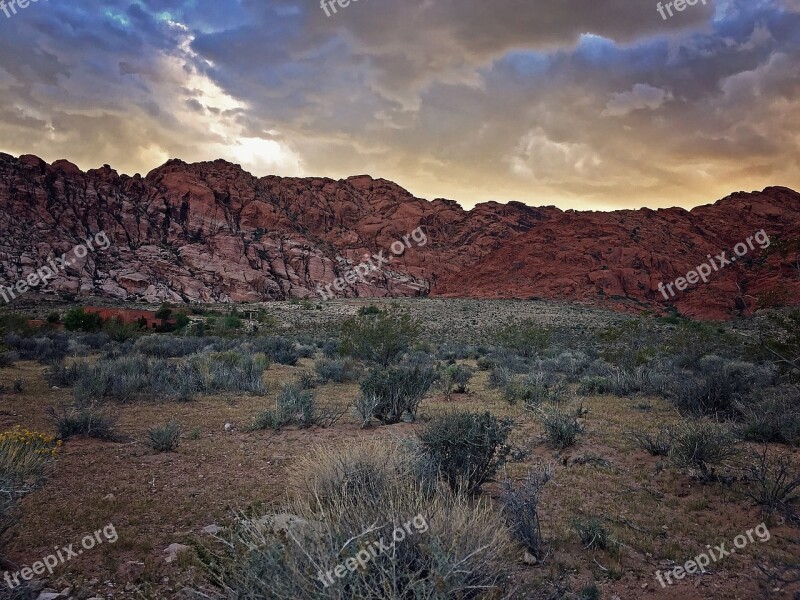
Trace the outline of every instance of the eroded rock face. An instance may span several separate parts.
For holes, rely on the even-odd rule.
[[[765,258],[758,244],[736,263],[713,273],[706,284],[699,284],[666,300],[657,288],[660,282],[669,283],[716,255],[764,229],[771,239],[800,237],[800,193],[777,187],[750,194],[738,193],[716,203],[687,211],[680,209],[601,212],[564,212],[553,207],[534,208],[518,203],[484,203],[467,212],[451,200],[424,201],[393,183],[363,175],[338,181],[315,178],[254,177],[224,160],[190,165],[174,159],[144,177],[120,175],[107,165],[84,173],[67,161],[45,162],[34,156],[14,157],[0,153],[0,275],[7,287],[102,229],[112,245],[77,260],[47,286],[48,293],[71,297],[94,295],[123,300],[187,302],[232,302],[311,297],[381,251],[392,261],[335,291],[337,296],[364,297],[429,295],[492,298],[556,298],[633,310],[676,306],[680,312],[698,317],[723,318],[753,310],[758,296],[771,291],[793,303],[800,303],[800,273],[792,267],[792,256]]]

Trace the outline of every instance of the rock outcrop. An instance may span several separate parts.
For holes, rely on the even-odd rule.
[[[757,244],[734,263],[716,271],[707,279],[665,300],[658,285],[672,282],[724,250],[730,258],[736,245],[762,230],[773,240],[800,238],[800,193],[778,186],[752,193],[739,192],[720,201],[688,211],[681,209],[581,212],[488,202],[466,212],[453,200],[420,200],[390,181],[360,175],[346,179],[255,177],[224,161],[189,164],[173,159],[144,177],[120,175],[108,165],[84,172],[64,159],[50,164],[34,156],[0,156],[0,277],[8,287],[101,230],[106,233],[111,245],[78,258],[40,291],[65,297],[98,296],[122,300],[189,302],[253,302],[270,299],[315,298],[325,286],[339,296],[366,297],[430,295],[487,298],[534,298],[572,300],[626,310],[672,310],[700,318],[726,318],[771,303],[800,303],[800,266],[796,254],[767,253]],[[381,253],[385,263],[358,279],[350,271]]]

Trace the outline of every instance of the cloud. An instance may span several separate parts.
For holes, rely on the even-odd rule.
[[[654,110],[660,107],[667,101],[671,100],[672,96],[671,92],[646,84],[635,84],[631,91],[615,94],[613,98],[607,103],[606,108],[603,114],[613,116],[623,116],[635,110],[640,110],[645,109]]]
[[[650,2],[552,0],[357,0],[328,19],[317,3],[294,0],[85,0],[79,4],[39,3],[8,21],[0,18],[0,150],[14,154],[33,152],[49,160],[68,158],[86,169],[108,163],[123,172],[146,172],[173,156],[189,161],[226,158],[257,174],[344,176],[366,172],[397,181],[419,196],[456,198],[468,206],[486,199],[591,208],[701,204],[736,189],[754,189],[773,184],[800,187],[798,162],[800,18],[796,0],[723,0],[692,6],[665,22]]]

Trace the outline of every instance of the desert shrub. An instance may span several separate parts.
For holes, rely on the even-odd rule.
[[[774,456],[769,453],[768,445],[765,445],[763,451],[759,453],[751,453],[742,466],[743,477],[740,483],[740,491],[756,505],[760,507],[769,514],[778,512],[788,519],[793,520],[798,518],[797,509],[800,502],[800,470],[793,466],[791,459],[785,455]]]
[[[333,360],[333,359],[324,358],[315,361],[315,370],[321,382],[326,383],[328,382],[343,383],[357,380],[361,375],[361,371],[359,367],[355,362],[344,359]]]
[[[241,328],[243,324],[242,319],[238,316],[234,314],[229,314],[222,317],[221,322],[221,327],[226,330],[236,330]]]
[[[269,357],[262,353],[252,354],[243,350],[237,351],[215,352],[203,353],[190,359],[189,366],[199,371],[201,375],[201,386],[200,390],[204,393],[225,392],[243,392],[261,395],[266,392],[263,376],[270,363]]]
[[[118,317],[113,317],[103,323],[102,328],[103,332],[111,339],[122,342],[135,337],[139,334],[140,330],[139,325],[134,323],[126,324]]]
[[[489,370],[493,369],[496,365],[496,361],[489,356],[485,355],[477,359],[477,366],[479,370]]]
[[[15,334],[9,334],[5,340],[6,344],[15,351],[22,360],[34,360],[43,363],[47,363],[62,360],[69,354],[69,337],[61,332],[51,332],[41,336],[31,337],[21,337]]]
[[[206,337],[182,337],[171,335],[149,335],[138,338],[133,346],[133,351],[149,356],[157,358],[172,358],[189,356],[200,352],[205,348],[216,342],[218,338]]]
[[[114,429],[116,421],[92,405],[73,404],[68,406],[63,406],[58,409],[51,409],[50,414],[59,436],[63,440],[76,436],[82,436],[104,440],[114,440],[116,436]]]
[[[542,353],[549,347],[551,339],[551,332],[547,329],[538,325],[534,319],[528,319],[522,321],[505,325],[495,332],[494,338],[499,346],[509,349],[524,357],[528,358]]]
[[[495,366],[490,372],[488,380],[488,386],[494,388],[505,389],[515,378],[515,373],[509,369],[501,366]]]
[[[297,379],[296,383],[301,389],[306,390],[311,390],[316,388],[317,384],[317,380],[314,374],[309,371],[302,371],[297,375]]]
[[[573,382],[577,381],[584,372],[592,363],[591,359],[584,353],[579,351],[568,350],[560,353],[556,356],[551,358],[540,359],[535,366],[539,369],[547,372],[560,373],[566,376],[568,381]]]
[[[394,442],[367,444],[367,452],[351,446],[342,451],[316,450],[298,461],[291,479],[302,482],[303,493],[293,493],[281,515],[244,518],[230,534],[227,555],[211,557],[206,561],[215,589],[204,591],[214,598],[245,598],[282,599],[385,600],[451,598],[486,600],[504,595],[513,545],[499,514],[486,502],[475,504],[443,487],[433,494],[418,482],[407,465],[407,449]],[[324,574],[379,540],[388,541],[392,550],[374,553],[365,568],[348,569],[347,576],[328,584]]]
[[[512,426],[511,420],[502,420],[489,413],[452,412],[434,418],[418,435],[424,452],[433,470],[455,491],[462,491],[469,494],[476,493],[484,483],[494,476],[498,469],[505,461],[510,450],[506,442]]]
[[[287,425],[294,424],[304,429],[315,425],[326,427],[335,423],[342,415],[344,411],[337,411],[333,406],[321,406],[317,403],[313,390],[303,389],[299,384],[285,384],[278,395],[274,407],[263,411],[257,415],[249,430],[271,429],[278,430]]]
[[[582,396],[611,394],[612,386],[609,378],[600,376],[590,376],[588,377],[584,377],[578,382],[577,393]]]
[[[431,368],[398,366],[400,367],[374,367],[361,383],[361,397],[356,407],[365,424],[373,417],[385,424],[398,423],[406,413],[413,419],[417,413],[419,405],[435,381],[438,374]]]
[[[452,393],[466,393],[468,389],[468,384],[474,373],[468,366],[459,364],[443,365],[439,373],[438,382],[445,395],[446,399],[450,401]]]
[[[31,328],[28,324],[29,316],[11,312],[0,315],[0,334],[17,333],[15,334],[25,335],[31,332]]]
[[[670,452],[672,448],[674,435],[671,429],[665,427],[661,427],[657,434],[653,435],[645,432],[632,432],[631,435],[639,446],[653,456],[669,456]]]
[[[83,308],[76,308],[67,312],[63,320],[65,329],[69,331],[74,331],[95,332],[100,330],[103,324],[103,320],[98,313],[92,312],[86,313]]]
[[[197,362],[189,362],[179,361],[173,362],[165,360],[151,359],[148,363],[148,381],[140,391],[141,395],[147,395],[157,399],[167,399],[188,402],[198,394],[207,390],[206,379],[203,372]]]
[[[358,309],[358,315],[361,316],[376,315],[382,312],[380,308],[374,305],[370,305],[368,306],[364,306]]]
[[[417,336],[418,328],[408,314],[392,310],[375,315],[360,316],[346,320],[342,325],[340,350],[342,354],[363,360],[375,363],[384,367],[399,359],[402,354],[408,350]]]
[[[61,319],[60,315],[57,311],[53,311],[47,315],[46,320],[49,324],[55,324],[60,323]]]
[[[51,436],[16,427],[0,433],[0,501],[0,538],[15,524],[20,500],[42,484],[47,474],[47,470],[61,443]]]
[[[320,348],[323,354],[326,359],[332,359],[338,355],[339,349],[339,341],[334,339],[328,339],[320,342]]]
[[[728,416],[733,414],[735,402],[750,392],[756,383],[769,386],[775,375],[769,370],[743,361],[732,361],[716,356],[708,356],[701,359],[692,372],[686,371],[672,382],[670,398],[680,410],[696,415],[713,415]]]
[[[542,491],[547,482],[552,478],[554,468],[550,465],[541,469],[535,470],[530,470],[520,485],[516,486],[509,480],[505,480],[502,485],[501,496],[506,522],[514,535],[527,549],[534,557],[540,560],[546,555],[542,536],[538,509]]]
[[[15,361],[19,360],[19,355],[15,352],[9,351],[0,353],[0,368],[6,368],[10,367],[14,365]]]
[[[571,520],[572,528],[577,534],[581,542],[586,549],[608,549],[612,544],[611,538],[607,530],[600,520],[594,517],[577,517]]]
[[[368,506],[377,507],[389,491],[400,481],[416,486],[423,473],[421,466],[422,456],[418,443],[412,439],[391,441],[372,439],[332,450],[324,445],[314,448],[311,454],[300,459],[291,473],[289,483],[290,491],[297,495],[317,498],[322,509],[328,509],[346,502],[351,498],[359,498]]]
[[[800,390],[793,386],[771,387],[764,390],[757,390],[746,400],[736,401],[735,406],[738,419],[742,422],[741,433],[744,440],[767,443],[780,443],[792,445],[800,445]]]
[[[533,407],[545,402],[558,402],[566,396],[568,390],[565,381],[555,373],[541,370],[534,370],[521,377],[512,377],[503,388],[503,396],[511,405],[521,402],[528,407]]]
[[[75,382],[73,388],[73,396],[77,402],[82,403],[110,399],[126,402],[132,401],[147,390],[149,381],[150,364],[146,358],[139,355],[133,355],[110,360],[100,360],[86,367]]]
[[[158,452],[172,452],[176,450],[179,444],[181,431],[180,425],[173,421],[169,421],[165,425],[154,427],[148,430],[147,439],[147,444],[154,450]]]
[[[316,354],[316,347],[312,345],[304,344],[299,344],[296,349],[299,357],[302,358],[313,358]]]
[[[294,366],[300,357],[300,354],[292,341],[282,337],[259,337],[250,341],[255,351],[266,354],[274,363],[285,365]]]
[[[107,332],[98,332],[96,333],[86,333],[78,338],[82,344],[93,350],[100,350],[106,347],[111,342],[111,338]]]
[[[74,362],[68,365],[63,361],[58,361],[50,364],[48,369],[45,375],[48,385],[60,387],[71,387],[80,379],[87,367],[86,363],[78,362]]]
[[[785,314],[776,313],[770,316],[770,323],[773,329],[758,340],[758,347],[761,357],[772,361],[784,372],[796,380],[800,378],[800,309],[795,309]]]
[[[241,392],[261,395],[267,391],[262,376],[270,361],[264,354],[250,354],[243,351],[207,352],[192,356],[184,361],[171,361],[146,357],[138,354],[100,360],[84,369],[73,387],[73,396],[78,402],[109,400],[128,402],[140,399],[155,398],[173,399],[185,401],[200,393]]]
[[[538,419],[544,429],[545,435],[549,443],[556,448],[560,449],[564,449],[572,446],[576,443],[578,435],[583,432],[583,427],[580,423],[576,412],[570,412],[560,405],[556,405],[545,409],[536,409]]]
[[[167,320],[171,318],[173,311],[169,303],[163,303],[155,313],[154,315],[156,319]]]
[[[723,466],[738,454],[736,443],[736,438],[729,426],[705,420],[683,421],[673,432],[673,445],[669,455],[670,460],[675,466],[688,469],[698,474],[701,479],[708,481],[717,477],[717,467]]]
[[[447,342],[438,346],[435,353],[435,357],[440,360],[446,361],[450,361],[470,359],[476,359],[480,358],[480,354],[474,346],[468,346],[463,344]]]

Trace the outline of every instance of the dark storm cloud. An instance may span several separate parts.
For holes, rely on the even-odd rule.
[[[6,109],[0,120],[1,151],[37,153],[49,160],[65,156],[87,168],[109,162],[122,171],[146,171],[174,155],[189,160],[228,158],[260,174],[312,174],[338,177],[365,172],[395,180],[420,195],[453,197],[469,204],[481,199],[519,200],[583,207],[689,204],[707,201],[730,191],[780,184],[798,187],[800,11],[797,0],[707,0],[664,21],[651,0],[494,0],[357,0],[328,18],[316,1],[121,0],[60,3],[53,0],[30,7],[6,23],[0,13],[0,99]]]

